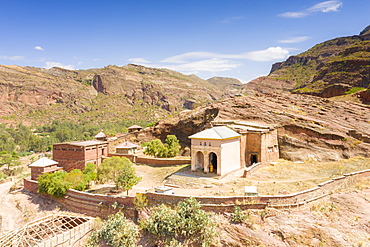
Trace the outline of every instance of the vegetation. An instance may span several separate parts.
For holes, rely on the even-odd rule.
[[[143,222],[141,226],[143,230],[151,234],[157,242],[157,244],[163,243],[174,244],[182,243],[186,246],[211,246],[214,244],[216,236],[216,222],[210,213],[206,213],[205,211],[200,209],[200,203],[193,198],[189,198],[179,202],[176,208],[172,210],[169,206],[162,205],[157,208],[149,219]]]
[[[116,185],[116,189],[122,189],[125,191],[129,190],[141,180],[141,177],[137,177],[135,169],[132,164],[130,160],[124,157],[116,157],[116,156],[109,159],[105,159],[99,167],[97,171],[97,180],[102,183],[109,181],[113,181]]]
[[[40,126],[31,126],[29,127],[25,126],[21,123],[15,126],[7,126],[3,124],[0,124],[0,151],[14,152],[12,151],[19,152],[19,153],[33,151],[37,152],[46,151],[50,151],[53,143],[72,141],[91,140],[102,128],[105,134],[110,135],[115,135],[118,133],[126,133],[129,126],[133,124],[133,121],[99,122],[93,122],[95,123],[64,121],[56,120],[51,123]]]
[[[365,88],[359,87],[354,87],[349,90],[350,91],[345,92],[345,94],[352,94],[362,90],[365,90]]]
[[[143,143],[146,148],[144,151],[144,154],[149,155],[156,157],[173,157],[177,156],[180,150],[180,148],[179,141],[175,135],[167,135],[166,139],[166,143],[164,144],[158,139],[153,140],[149,142]]]
[[[230,221],[234,223],[244,223],[248,217],[248,215],[247,215],[242,211],[240,207],[236,206],[234,208],[234,212],[232,213]]]
[[[58,171],[54,173],[47,173],[42,175],[37,179],[39,188],[38,193],[44,194],[48,194],[54,197],[61,197],[65,195],[69,189],[74,189],[82,191],[88,188],[92,179],[97,176],[95,170],[91,169],[91,164],[87,167],[89,168],[84,170],[84,172],[78,169],[75,169],[68,173],[64,171]]]
[[[109,216],[108,220],[104,222],[100,230],[98,230],[92,233],[88,241],[87,247],[92,247],[99,246],[99,242],[102,241],[106,242],[108,245],[118,247],[135,247],[137,242],[138,232],[135,225],[131,222],[127,220],[121,212],[118,212],[117,214]]]

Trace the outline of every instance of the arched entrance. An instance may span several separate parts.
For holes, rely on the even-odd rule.
[[[250,159],[251,163],[252,166],[254,163],[258,163],[258,155],[256,154],[252,154]]]
[[[200,151],[199,150],[196,154],[195,169],[203,169],[204,167],[204,156],[202,152]]]
[[[217,155],[215,153],[211,152],[209,155],[209,167],[210,165],[209,169],[210,167],[209,171],[212,172],[210,171],[217,173]]]

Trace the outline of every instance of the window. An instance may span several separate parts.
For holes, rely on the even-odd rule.
[[[54,148],[54,150],[60,150],[60,148]]]
[[[278,152],[278,145],[274,145],[274,151],[277,152]]]
[[[202,142],[200,142],[200,145],[202,145]]]
[[[268,147],[268,151],[269,153],[273,152],[273,147]]]
[[[66,148],[62,148],[63,152],[64,151],[68,150]]]
[[[204,144],[205,147],[207,145],[205,141]]]
[[[69,149],[69,151],[76,151],[73,149]]]
[[[211,142],[209,142],[209,146],[211,146]]]

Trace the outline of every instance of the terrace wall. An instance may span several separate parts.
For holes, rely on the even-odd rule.
[[[261,209],[267,207],[279,208],[300,206],[304,204],[321,198],[331,194],[354,183],[357,178],[366,177],[370,177],[370,170],[351,173],[328,181],[320,184],[314,188],[296,193],[286,195],[268,196],[243,196],[221,197],[194,196],[194,198],[200,202],[203,209],[211,211],[220,211],[218,212],[232,211],[234,206],[238,206],[244,209]],[[64,198],[53,199],[65,206],[68,210],[90,216],[105,218],[110,214],[117,212],[123,208],[130,218],[134,213],[134,197],[131,196],[121,197],[112,196],[108,195],[94,194],[73,190],[69,190]],[[164,203],[169,204],[175,204],[189,197],[181,195],[169,195],[151,192],[145,192],[150,204],[155,205]],[[38,188],[37,182],[29,179],[24,179],[24,190],[36,193]]]

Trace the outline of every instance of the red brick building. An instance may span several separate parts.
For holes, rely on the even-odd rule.
[[[108,157],[108,142],[104,141],[90,140],[92,141],[82,141],[62,143],[58,143],[53,145],[53,160],[57,161],[64,170],[68,172],[74,169],[78,169],[83,170],[86,164],[90,162],[96,164],[98,167],[101,163],[103,158]]]

